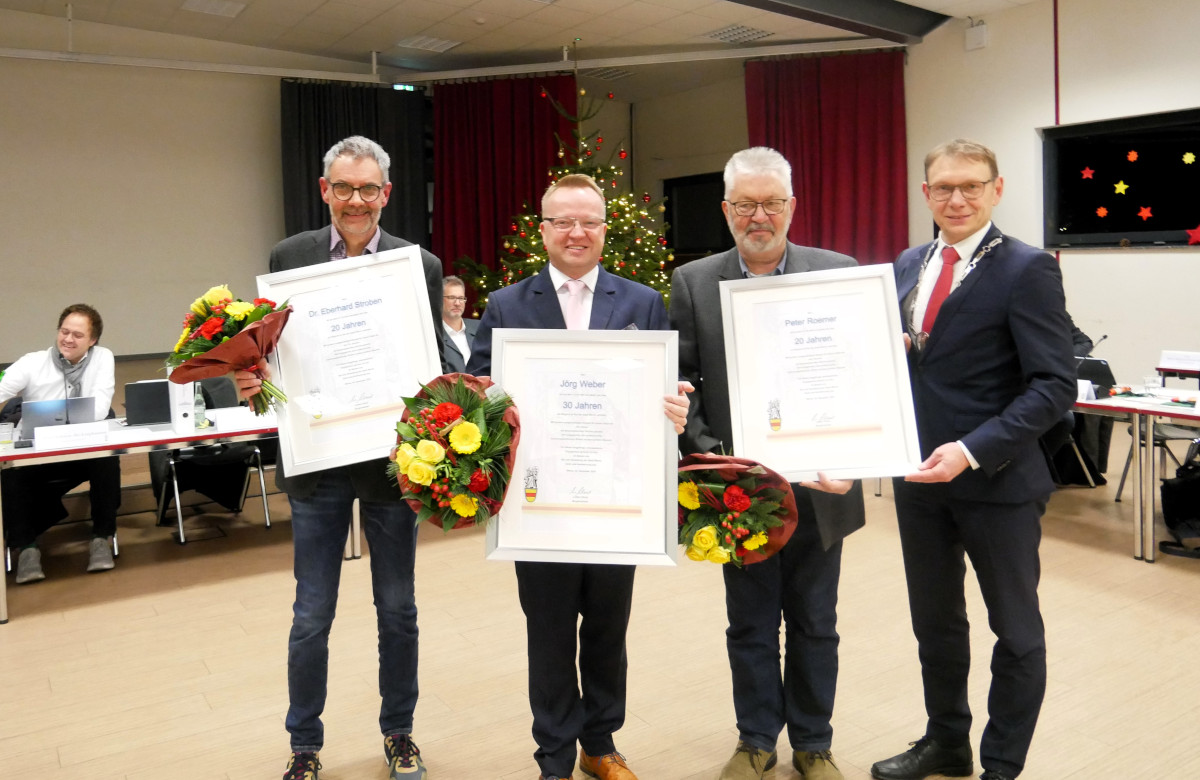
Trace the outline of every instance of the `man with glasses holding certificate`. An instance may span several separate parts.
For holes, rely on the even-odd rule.
[[[1053,256],[1001,233],[990,220],[1005,188],[993,152],[979,143],[957,139],[937,147],[926,156],[923,191],[940,233],[934,242],[903,252],[894,264],[909,352],[910,376],[923,461],[916,472],[893,482],[914,634],[918,641],[927,723],[924,734],[907,751],[873,765],[871,775],[882,780],[920,780],[930,775],[967,776],[975,773],[969,734],[973,718],[968,702],[970,638],[964,591],[965,554],[970,557],[997,641],[993,647],[987,724],[979,747],[984,780],[1013,780],[1023,769],[1047,684],[1045,633],[1038,600],[1040,520],[1054,486],[1037,440],[1070,409],[1076,394],[1075,365],[1060,270]]]
[[[613,733],[621,728],[625,717],[627,664],[625,638],[630,615],[635,567],[627,565],[519,561],[515,564],[520,603],[526,616],[530,703],[540,780],[571,780],[578,745],[581,772],[600,780],[637,780],[613,742]],[[550,263],[537,275],[492,293],[477,334],[467,372],[479,376],[491,374],[492,331],[496,328],[551,328],[575,330],[666,330],[670,328],[661,295],[647,286],[606,272],[599,264],[604,247],[606,203],[601,189],[590,176],[571,173],[552,184],[543,196],[541,232]],[[679,433],[686,419],[690,385],[681,384],[678,396],[664,398],[665,412]]]
[[[833,709],[838,665],[836,606],[843,538],[864,524],[861,484],[821,477],[819,482],[792,484],[800,516],[789,544],[768,560],[743,567],[724,565],[728,627],[727,641],[739,738],[736,749],[720,775],[720,780],[759,780],[777,764],[776,743],[786,725],[794,768],[809,780],[839,780],[842,776],[831,755]],[[699,388],[679,445],[685,454],[700,452],[734,453],[728,377],[719,291],[719,281],[855,266],[854,259],[834,252],[795,245],[786,240],[795,204],[789,162],[773,149],[758,147],[737,152],[724,170],[725,196],[722,206],[736,249],[689,263],[673,272],[670,318],[679,335],[680,373]],[[779,629],[782,616],[787,625],[783,674],[780,670]]]
[[[411,734],[418,695],[417,674],[418,627],[414,591],[414,567],[417,530],[415,516],[386,472],[385,458],[288,477],[277,465],[276,483],[288,496],[292,512],[296,597],[288,650],[289,707],[285,721],[293,753],[283,780],[317,780],[324,735],[321,717],[325,704],[328,673],[328,639],[335,612],[344,545],[351,525],[353,502],[359,499],[362,526],[368,541],[379,636],[379,685],[382,701],[379,719],[390,780],[422,780],[427,772]],[[331,213],[331,226],[293,236],[277,244],[270,256],[270,271],[275,272],[412,245],[383,231],[377,224],[392,188],[388,178],[390,158],[376,142],[355,135],[336,143],[326,154],[319,190]],[[435,328],[439,327],[442,298],[441,263],[422,249],[422,264]],[[235,372],[243,398],[258,392],[259,380],[250,372]]]

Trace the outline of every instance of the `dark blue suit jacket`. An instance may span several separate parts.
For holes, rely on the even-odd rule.
[[[566,329],[565,320],[548,272],[544,271],[515,285],[495,291],[489,295],[488,304],[477,331],[466,373],[478,376],[491,375],[492,329],[500,328]],[[669,330],[670,326],[661,295],[645,285],[608,273],[601,266],[594,293],[589,330],[622,330],[632,325],[641,330]]]
[[[993,226],[979,246],[1000,240],[945,300],[923,350],[911,349],[908,358],[922,458],[944,443],[961,440],[982,468],[966,471],[948,484],[951,495],[957,498],[1007,504],[1046,498],[1054,488],[1037,440],[1069,410],[1076,396],[1075,363],[1059,265],[1051,255],[1003,234]],[[922,263],[933,247],[932,243],[902,252],[894,264],[899,300],[906,302],[918,283]],[[902,319],[909,326],[909,307],[902,303]]]

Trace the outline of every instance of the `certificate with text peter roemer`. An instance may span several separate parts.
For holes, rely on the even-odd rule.
[[[663,395],[675,395],[677,378],[677,336],[671,331],[585,331],[499,329],[493,330],[493,379],[515,400],[521,416],[521,435],[508,494],[499,515],[487,526],[488,559],[673,565],[675,558],[676,435],[663,412]]]
[[[827,270],[720,282],[720,290],[730,394],[734,454],[756,460],[793,481],[816,479],[818,470],[833,478],[858,478],[902,475],[914,471],[921,460],[893,271],[890,264]]]
[[[441,374],[435,331],[419,247],[413,246],[258,276],[259,296],[290,303],[294,311],[270,360],[273,378],[289,399],[279,409],[280,456],[286,474],[295,475],[387,456],[396,439],[395,426],[404,411],[403,397],[415,395],[421,384]]]

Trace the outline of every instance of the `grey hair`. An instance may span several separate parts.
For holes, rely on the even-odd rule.
[[[467,284],[459,277],[455,275],[444,276],[443,281],[443,288],[447,285],[458,285],[464,288],[464,292]]]
[[[381,171],[383,184],[389,184],[389,176],[390,158],[386,151],[377,143],[363,136],[351,136],[340,141],[330,148],[324,157],[323,164],[323,176],[328,180],[332,164],[340,157],[349,157],[354,160],[370,158],[377,162]]]
[[[738,177],[750,175],[773,175],[781,182],[788,197],[793,196],[793,192],[790,163],[780,153],[773,149],[759,146],[739,151],[730,158],[724,169],[725,198],[730,197]]]

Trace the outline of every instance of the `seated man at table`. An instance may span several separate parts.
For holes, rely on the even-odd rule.
[[[19,549],[16,584],[25,584],[45,579],[37,539],[41,534],[68,514],[60,498],[82,482],[89,481],[93,537],[90,543],[87,572],[113,569],[114,563],[110,541],[116,530],[116,513],[120,503],[120,468],[118,456],[112,456],[6,469],[3,473],[2,498],[3,522],[9,547]],[[59,316],[55,344],[47,349],[28,353],[11,365],[0,379],[0,405],[19,395],[24,402],[90,397],[95,399],[97,420],[108,414],[115,387],[114,359],[112,351],[97,345],[104,324],[98,311],[84,303],[67,306]]]

